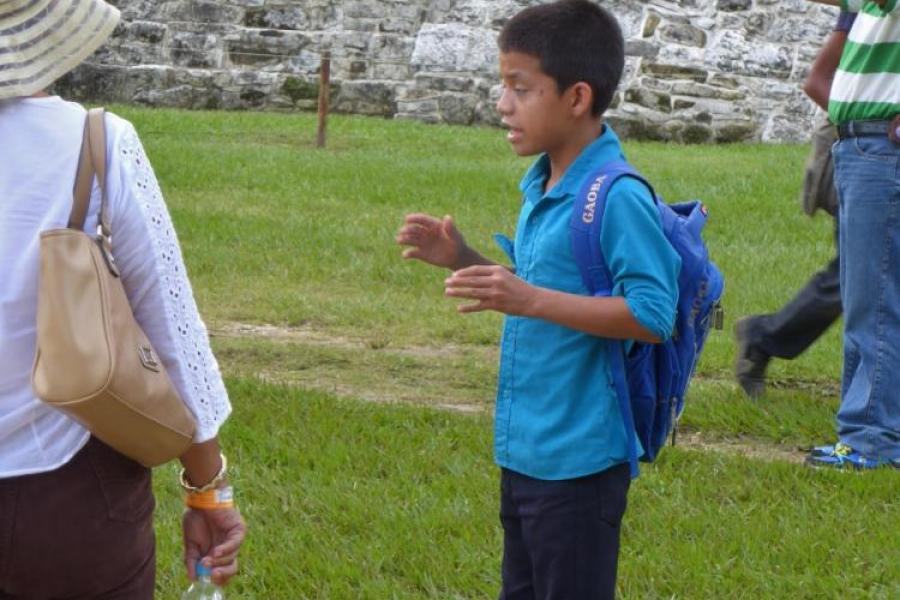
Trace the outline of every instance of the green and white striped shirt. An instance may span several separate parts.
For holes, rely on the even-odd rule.
[[[900,0],[887,0],[883,8],[872,0],[841,0],[841,8],[846,11],[859,13],[847,41],[832,85],[829,103],[829,119],[837,124],[853,120],[872,120],[891,119],[900,112]]]

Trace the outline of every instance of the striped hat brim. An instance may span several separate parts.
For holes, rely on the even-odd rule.
[[[0,0],[0,99],[31,95],[40,91],[82,62],[102,45],[114,30],[120,19],[119,10],[101,0]]]

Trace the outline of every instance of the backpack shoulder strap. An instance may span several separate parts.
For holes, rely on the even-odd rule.
[[[570,220],[570,233],[573,255],[585,285],[593,296],[612,296],[613,283],[611,273],[603,255],[600,240],[601,229],[609,192],[616,181],[623,177],[632,177],[646,184],[656,202],[656,196],[652,187],[631,165],[621,159],[604,164],[588,178],[575,199]],[[638,444],[626,375],[625,358],[625,346],[623,342],[612,340],[607,346],[610,369],[625,430],[632,479],[639,474],[638,459]]]
[[[631,177],[640,181],[646,185],[655,200],[656,197],[652,187],[631,165],[622,160],[605,163],[588,177],[575,199],[570,220],[570,230],[573,255],[585,285],[593,296],[611,296],[613,285],[611,274],[602,253],[600,238],[603,217],[606,207],[608,195],[614,184],[622,177]]]

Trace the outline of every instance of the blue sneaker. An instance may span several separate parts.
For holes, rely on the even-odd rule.
[[[839,442],[828,450],[828,446],[814,448],[806,458],[805,464],[812,467],[826,467],[840,469],[866,470],[878,468],[887,465],[893,462],[868,458],[857,452],[847,445]]]
[[[809,455],[810,456],[818,457],[827,456],[834,454],[836,444],[826,445],[814,447],[810,450]]]

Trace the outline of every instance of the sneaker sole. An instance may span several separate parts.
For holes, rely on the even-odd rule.
[[[869,467],[858,465],[850,462],[840,463],[827,463],[815,460],[811,457],[807,457],[804,461],[804,465],[813,469],[820,470],[827,470],[840,472],[859,473],[874,471],[887,468],[900,469],[900,468],[889,463],[884,463]]]

